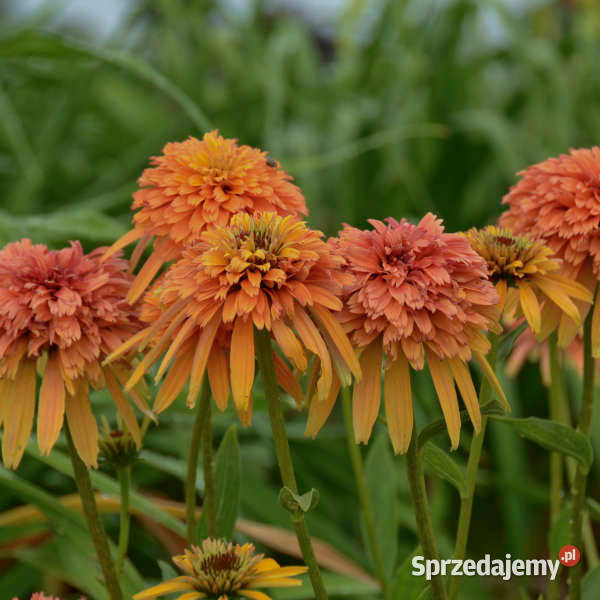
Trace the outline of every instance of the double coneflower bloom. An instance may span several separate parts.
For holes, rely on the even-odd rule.
[[[199,242],[185,251],[182,258],[172,265],[145,296],[141,314],[148,327],[135,336],[107,360],[118,358],[134,346],[143,349],[148,343],[152,346],[126,385],[130,389],[164,352],[164,357],[157,371],[157,382],[170,367],[153,407],[157,414],[171,404],[189,378],[188,406],[193,406],[206,369],[215,401],[222,410],[226,407],[230,390],[242,422],[249,423],[252,409],[251,393],[255,372],[254,329],[268,329],[284,357],[300,372],[306,371],[313,356],[318,376],[316,387],[318,404],[327,400],[334,385],[334,366],[342,381],[349,383],[350,376],[360,377],[360,368],[355,353],[334,314],[342,308],[340,297],[346,276],[340,268],[343,262],[322,239],[322,234],[290,216],[285,217],[270,212],[252,215],[244,213],[235,214],[227,227],[215,227],[202,233]],[[298,398],[299,385],[286,361],[275,353],[275,366],[280,384]]]
[[[307,215],[305,199],[298,187],[291,183],[291,177],[280,167],[279,163],[260,150],[246,145],[238,146],[237,141],[219,136],[217,130],[205,134],[202,140],[191,137],[186,141],[165,144],[162,155],[152,158],[153,166],[145,170],[138,181],[141,189],[134,193],[134,228],[113,245],[107,256],[136,241],[138,245],[132,257],[132,265],[137,262],[148,243],[155,238],[154,250],[136,277],[128,297],[132,302],[139,298],[165,262],[179,258],[185,248],[196,242],[207,227],[228,225],[232,215],[241,212],[250,213],[271,211],[281,215]]]
[[[97,424],[90,408],[89,388],[108,387],[126,424],[139,441],[139,431],[134,412],[118,386],[128,378],[129,364],[124,358],[110,369],[101,367],[102,360],[139,330],[140,324],[135,309],[125,300],[133,277],[127,273],[127,262],[115,256],[101,263],[100,258],[106,249],[98,249],[86,255],[77,241],[61,251],[51,250],[25,239],[8,245],[0,252],[0,422],[3,426],[2,452],[4,465],[16,469],[22,457],[33,426],[37,394],[36,370],[41,376],[37,416],[37,436],[41,453],[48,453],[55,443],[62,427],[65,414],[78,452],[86,465],[96,465],[98,450]],[[148,410],[145,399],[134,389],[131,396],[142,410]]]
[[[554,251],[542,241],[536,241],[524,235],[515,235],[510,230],[489,226],[480,230],[471,229],[466,234],[473,248],[487,263],[489,275],[500,295],[500,306],[509,321],[514,321],[524,316],[533,332],[542,340],[558,329],[558,344],[565,347],[573,338],[572,332],[576,332],[581,324],[580,312],[574,301],[588,304],[592,302],[592,294],[587,288],[560,273],[563,261],[554,256]]]
[[[200,547],[193,546],[182,555],[173,557],[173,561],[185,575],[174,578],[135,595],[133,600],[150,600],[161,596],[179,593],[178,600],[195,600],[203,598],[213,598],[217,600],[229,600],[235,598],[245,598],[253,600],[270,600],[270,596],[254,588],[294,587],[301,585],[301,581],[293,577],[307,572],[307,567],[297,566],[281,567],[274,559],[264,558],[263,554],[255,555],[253,544],[235,545],[219,540],[205,539]]]
[[[520,173],[522,177],[502,200],[510,208],[500,217],[500,224],[517,234],[528,235],[547,244],[563,262],[562,273],[567,277],[584,285],[593,294],[600,274],[600,147],[588,149],[571,150],[569,154],[549,159],[529,167]],[[596,301],[592,326],[592,344],[594,356],[600,357],[600,310]],[[563,345],[575,336],[578,328],[568,313],[561,316],[562,339]],[[578,305],[582,318],[588,313],[589,304]]]
[[[345,268],[354,278],[344,291],[344,309],[339,319],[359,350],[363,379],[354,386],[353,415],[356,441],[367,443],[379,411],[382,364],[385,356],[384,394],[388,430],[396,452],[405,452],[410,444],[413,426],[410,368],[421,370],[427,362],[438,395],[453,447],[457,448],[461,424],[455,384],[458,386],[474,426],[478,429],[481,421],[480,408],[467,363],[472,357],[477,360],[501,395],[501,390],[485,356],[490,346],[483,331],[497,327],[499,296],[488,278],[486,263],[472,249],[467,239],[462,235],[445,233],[441,221],[429,213],[417,225],[389,218],[386,222],[371,220],[372,230],[360,230],[346,225],[332,245],[345,261]]]

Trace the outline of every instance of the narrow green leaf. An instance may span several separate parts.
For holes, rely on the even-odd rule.
[[[465,491],[465,481],[463,472],[457,463],[445,452],[435,444],[428,442],[423,449],[423,460],[426,466],[434,472],[439,477],[445,480],[455,487],[462,497]]]
[[[412,565],[412,561],[415,556],[422,556],[423,553],[420,544],[400,565],[395,572],[391,589],[391,598],[403,598],[403,600],[416,600],[425,589],[430,585],[427,581],[425,575],[417,576],[412,573],[413,569]]]
[[[600,567],[596,567],[588,572],[583,579],[582,584],[582,600],[597,600],[600,596]]]
[[[237,429],[237,425],[232,425],[226,433],[220,445],[216,456],[215,467],[216,502],[217,508],[217,527],[219,535],[227,539],[231,539],[234,531],[239,509],[241,481],[241,463]]]
[[[574,458],[579,461],[587,473],[593,461],[593,451],[589,440],[581,433],[566,425],[535,417],[523,418],[518,418],[496,415],[489,416],[498,421],[507,423],[515,427],[521,436],[534,442],[548,450],[561,453]]]

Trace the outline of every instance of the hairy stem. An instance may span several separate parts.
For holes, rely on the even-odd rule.
[[[89,473],[87,468],[81,459],[74,444],[68,425],[65,422],[65,432],[72,463],[74,475],[78,491],[82,501],[83,510],[102,571],[110,600],[122,600],[122,594],[116,570],[110,552],[108,540],[97,507]]]
[[[297,495],[298,491],[285,424],[285,421],[280,399],[279,388],[276,378],[270,335],[268,329],[255,330],[255,338],[256,352],[260,371],[262,375],[263,383],[272,430],[275,450],[283,485]],[[304,515],[299,512],[292,515],[292,521],[301,551],[305,562],[309,570],[309,575],[316,600],[326,600],[328,596],[323,583]]]

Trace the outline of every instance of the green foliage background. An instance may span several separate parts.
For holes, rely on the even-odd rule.
[[[600,138],[600,5],[593,0],[549,1],[508,10],[501,0],[407,0],[349,1],[332,31],[318,33],[293,13],[268,11],[257,0],[247,20],[227,11],[221,2],[205,0],[139,0],[117,31],[104,41],[85,29],[53,25],[64,3],[49,2],[25,20],[14,21],[8,7],[0,8],[0,243],[26,236],[55,247],[80,238],[87,248],[109,243],[128,229],[130,197],[139,174],[164,144],[217,127],[222,134],[268,150],[294,176],[306,195],[312,225],[334,235],[343,221],[362,226],[367,218],[418,217],[431,210],[444,218],[449,231],[492,222],[501,210],[500,200],[522,167],[573,147],[594,145]],[[470,545],[471,556],[541,557],[548,554],[546,490],[548,455],[502,424],[493,425],[486,445]],[[339,414],[335,414],[315,442],[302,437],[304,418],[290,410],[290,430],[301,489],[319,488],[322,502],[310,518],[311,531],[366,569],[373,570],[362,540],[357,498]],[[416,539],[402,459],[393,456],[383,431],[378,430],[365,454],[391,571],[414,551]],[[242,461],[241,516],[286,527],[289,519],[277,503],[278,480],[267,419],[258,393],[254,427],[240,431]],[[178,404],[149,435],[145,453],[133,479],[139,490],[167,490],[172,499],[182,498],[181,475],[191,428],[191,416]],[[451,555],[459,498],[450,485],[432,476],[429,485],[441,554]],[[534,364],[515,381],[505,381],[514,414],[547,416],[547,398]],[[23,595],[52,582],[43,559],[20,559],[19,567],[0,573],[0,597]],[[464,582],[464,598],[519,598],[521,584],[534,598],[545,582],[525,579],[504,583],[473,578]],[[17,475],[56,495],[74,491],[73,482],[29,455]],[[159,578],[156,557],[168,562],[167,553],[138,525],[134,525],[132,559],[146,577]],[[440,417],[427,377],[417,377],[417,421],[422,425]],[[23,494],[2,490],[0,509],[23,502]],[[227,412],[216,419],[217,439],[236,418]],[[344,597],[371,598],[341,580]],[[100,393],[95,405],[113,419],[109,401]],[[599,482],[597,463],[590,482],[590,495],[597,495]],[[573,374],[569,383],[575,405],[579,381]],[[401,578],[398,597],[413,597]],[[464,427],[463,446],[469,444],[470,426]],[[453,457],[464,466],[463,447]],[[595,447],[600,441],[596,422]]]

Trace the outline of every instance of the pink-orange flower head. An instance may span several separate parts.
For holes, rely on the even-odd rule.
[[[88,400],[89,384],[96,388],[107,385],[113,394],[126,423],[139,433],[132,409],[124,398],[115,378],[127,378],[126,368],[123,363],[115,365],[114,373],[101,368],[101,361],[139,329],[140,323],[133,308],[125,299],[133,277],[126,272],[128,262],[116,257],[100,262],[105,249],[101,248],[85,255],[79,242],[73,242],[70,247],[58,251],[24,240],[7,245],[0,253],[0,422],[4,427],[2,450],[4,465],[16,469],[21,459],[32,428],[36,403],[36,368],[43,373],[38,405],[37,436],[41,453],[48,453],[56,441],[66,415],[75,444],[83,460],[89,465],[95,465],[97,453],[97,426]]]
[[[589,149],[578,149],[531,166],[520,172],[521,178],[502,200],[509,208],[500,218],[500,224],[518,234],[524,234],[543,241],[552,248],[557,256],[563,260],[563,275],[577,280],[593,292],[600,274],[600,146]],[[600,357],[600,311],[596,302],[592,338],[594,356]],[[569,335],[562,334],[566,343],[576,335],[577,327],[570,327]],[[585,304],[579,307],[583,318],[589,309],[589,305]],[[566,330],[567,324],[560,323]]]
[[[369,221],[374,229],[362,231],[346,225],[340,233],[337,246],[355,280],[346,291],[345,308],[341,319],[355,346],[362,349],[360,361],[364,379],[354,386],[353,413],[356,441],[367,443],[379,411],[382,358],[386,356],[384,393],[388,429],[396,452],[405,452],[410,444],[413,422],[413,414],[409,367],[422,370],[426,358],[447,425],[453,448],[457,448],[461,423],[455,385],[459,388],[475,428],[479,428],[481,419],[478,401],[466,362],[475,357],[502,397],[497,381],[485,358],[490,343],[481,331],[496,327],[498,295],[488,278],[486,263],[473,250],[464,235],[445,233],[441,221],[429,212],[417,225],[389,218],[387,224],[376,220]]]
[[[564,340],[565,346],[572,338],[569,332],[578,328],[581,322],[579,310],[574,301],[590,304],[593,298],[590,290],[560,273],[562,262],[543,241],[533,239],[525,235],[516,235],[507,229],[501,229],[495,226],[489,226],[482,229],[471,228],[466,234],[474,250],[486,261],[489,275],[501,297],[500,306],[509,321],[514,321],[524,315],[533,332],[542,340],[558,329],[559,342],[563,342],[563,338],[566,334],[570,339]]]
[[[188,405],[193,405],[206,368],[214,397],[222,410],[227,404],[230,386],[235,405],[244,423],[248,423],[251,413],[251,393],[255,372],[254,328],[269,330],[282,353],[301,373],[308,369],[308,354],[317,356],[320,373],[317,388],[317,402],[325,402],[335,386],[334,364],[342,380],[349,385],[350,373],[360,376],[358,361],[348,339],[332,313],[343,308],[339,296],[346,277],[340,270],[342,259],[331,252],[320,232],[309,229],[306,224],[289,216],[283,217],[271,212],[252,215],[238,212],[227,227],[216,227],[203,232],[200,242],[186,250],[182,258],[169,268],[146,295],[141,318],[152,324],[118,351],[110,360],[137,344],[141,350],[149,342],[154,344],[126,386],[131,388],[162,353],[167,352],[157,373],[158,381],[173,359],[174,361],[156,399],[154,410],[159,413],[173,401],[190,377]],[[301,401],[299,386],[286,362],[275,353],[275,365],[280,384]]]
[[[135,228],[114,244],[109,254],[141,238],[133,263],[153,236],[157,240],[154,251],[138,275],[129,295],[131,301],[135,301],[144,291],[163,263],[177,258],[185,247],[197,241],[207,227],[228,225],[232,215],[241,211],[250,213],[272,211],[282,215],[307,215],[305,200],[299,188],[291,182],[292,178],[281,167],[279,163],[260,150],[246,145],[238,146],[237,140],[224,138],[214,131],[205,134],[202,140],[191,137],[185,141],[165,144],[162,155],[152,158],[153,166],[145,170],[139,179],[140,190],[134,193],[133,210],[137,210],[134,217]]]
[[[47,596],[42,592],[36,592],[31,596],[30,600],[60,600],[60,598],[52,596]],[[81,600],[86,600],[82,596]],[[18,600],[18,598],[14,598],[13,600]]]

